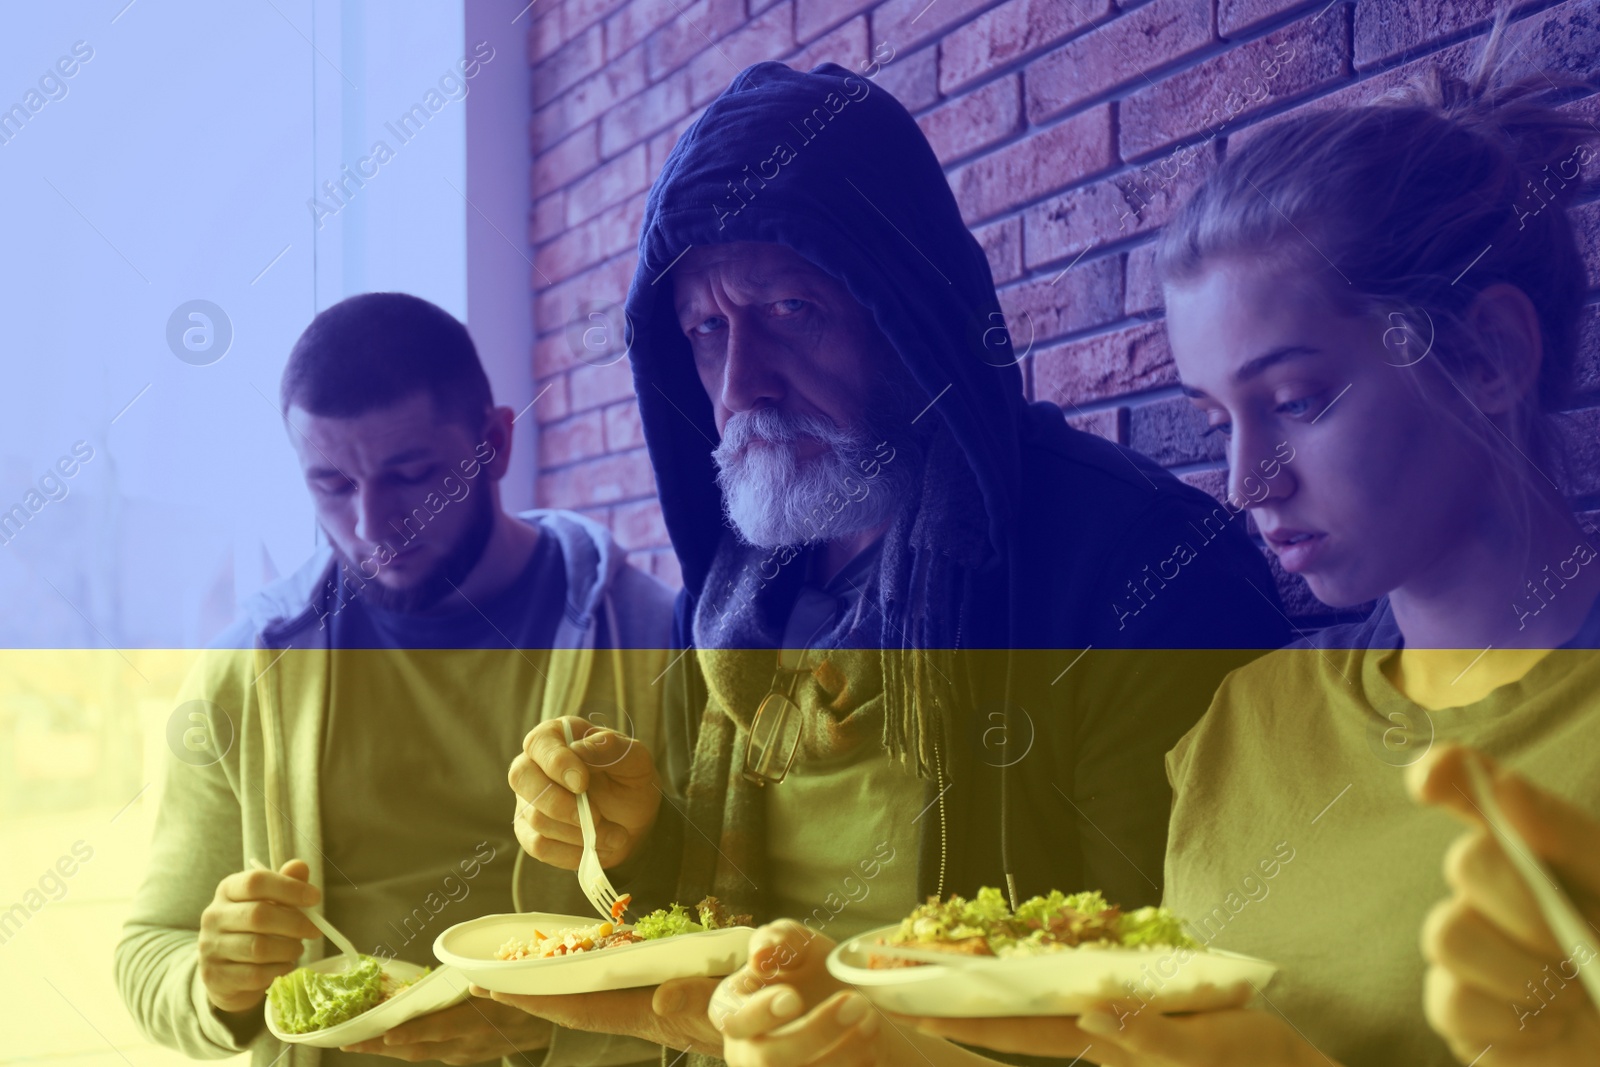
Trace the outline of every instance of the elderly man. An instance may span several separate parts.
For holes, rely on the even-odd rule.
[[[905,109],[867,79],[829,63],[807,74],[766,62],[745,70],[680,139],[651,192],[629,304],[636,391],[667,526],[685,574],[675,616],[680,640],[697,651],[674,672],[681,709],[666,750],[607,761],[583,741],[569,749],[552,723],[532,731],[511,780],[530,806],[517,824],[523,848],[548,864],[577,866],[572,789],[593,788],[601,814],[602,862],[648,906],[712,895],[763,920],[789,915],[834,940],[900,918],[921,898],[1000,885],[1011,898],[1094,887],[1125,907],[1157,902],[1170,796],[1161,758],[1204,710],[1223,672],[1287,637],[1268,569],[1225,509],[1136,453],[1070,427],[1056,405],[1028,402],[983,251],[964,225],[934,153]],[[704,1016],[712,981],[576,998],[503,998],[556,1021],[717,1055],[722,1035]]]

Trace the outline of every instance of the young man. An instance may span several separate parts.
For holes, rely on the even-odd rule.
[[[697,649],[672,743],[602,768],[548,725],[535,730],[513,768],[513,786],[530,805],[516,827],[525,850],[551,865],[576,866],[571,789],[605,781],[603,861],[649,906],[711,894],[759,919],[789,916],[834,939],[900,918],[924,897],[1001,886],[1013,900],[1052,890],[1098,889],[1126,908],[1158,901],[1170,797],[1162,756],[1201,715],[1225,671],[1288,638],[1269,570],[1228,509],[1136,453],[1070,427],[1055,404],[1029,403],[982,249],[965,227],[937,159],[913,119],[889,94],[832,63],[804,73],[769,62],[745,70],[680,139],[651,192],[629,304],[635,386],[667,527],[684,568],[678,635]],[[710,983],[582,998],[509,998],[550,1019],[715,1054],[722,1038],[705,1018]],[[663,805],[649,778],[651,754],[684,800]]]
[[[253,1049],[256,1065],[314,1066],[320,1052],[302,1045],[285,1050],[264,1030],[263,999],[272,978],[323,955],[328,948],[297,907],[316,906],[364,952],[428,964],[436,934],[458,921],[524,907],[582,913],[588,910],[572,876],[521,865],[504,784],[505,764],[537,722],[575,714],[654,739],[659,689],[649,684],[666,662],[672,597],[663,585],[629,566],[603,526],[561,510],[506,514],[498,492],[510,458],[512,411],[495,405],[468,331],[443,310],[407,294],[375,293],[351,298],[317,315],[292,352],[281,386],[284,421],[327,542],[298,572],[260,593],[193,673],[186,698],[206,701],[200,720],[216,737],[214,745],[176,753],[167,774],[151,864],[115,955],[118,984],[132,1014],[153,1039],[205,1059]],[[500,1004],[470,1001],[408,1023],[356,1049],[321,1053],[322,1067],[383,1063],[377,1056],[471,1065],[550,1046],[551,1026]],[[636,1061],[652,1051],[619,1039],[594,1062]],[[273,870],[250,871],[252,858]]]

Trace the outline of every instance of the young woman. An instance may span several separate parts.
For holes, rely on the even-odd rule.
[[[1594,1010],[1575,981],[1554,995],[1544,985],[1549,939],[1506,953],[1506,922],[1474,922],[1458,909],[1428,922],[1428,952],[1437,964],[1424,1014],[1425,959],[1417,945],[1429,913],[1450,891],[1440,865],[1457,831],[1450,818],[1407,795],[1405,772],[1437,743],[1456,742],[1482,750],[1588,813],[1600,812],[1600,659],[1585,651],[1600,646],[1600,535],[1580,526],[1565,498],[1558,409],[1573,368],[1586,275],[1564,207],[1577,195],[1593,129],[1550,103],[1551,78],[1491,86],[1505,15],[1471,80],[1435,74],[1376,105],[1289,118],[1239,144],[1164,232],[1159,251],[1171,343],[1186,393],[1227,445],[1231,487],[1280,563],[1327,605],[1350,610],[1377,601],[1365,622],[1335,627],[1230,674],[1205,717],[1167,757],[1174,793],[1164,900],[1208,946],[1274,960],[1280,977],[1239,1010],[1167,1017],[1135,1000],[1069,1020],[923,1021],[924,1031],[1002,1049],[1119,1065],[1441,1065],[1480,1056],[1480,1066],[1593,1062]],[[778,1030],[771,986],[727,1018],[729,1062],[801,1063],[806,1046],[891,1061],[883,1036],[839,1025],[837,999]]]

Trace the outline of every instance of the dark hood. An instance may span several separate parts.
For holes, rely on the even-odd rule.
[[[869,79],[830,62],[805,73],[768,61],[743,70],[677,142],[647,198],[637,267],[625,307],[633,328],[631,360],[643,427],[667,526],[690,594],[699,594],[725,524],[711,453],[719,434],[673,308],[669,267],[692,246],[743,241],[783,243],[841,282],[868,310],[934,404],[925,417],[942,419],[970,463],[984,499],[991,544],[999,555],[1020,494],[1019,427],[1026,417],[1021,372],[1015,364],[985,254],[965,225],[934,151],[904,106]]]

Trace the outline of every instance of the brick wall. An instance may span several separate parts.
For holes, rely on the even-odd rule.
[[[646,191],[677,137],[744,65],[773,58],[803,69],[830,60],[858,70],[885,43],[895,53],[875,80],[913,112],[943,163],[965,218],[986,250],[1017,347],[1032,346],[1023,364],[1032,396],[1058,402],[1077,425],[1139,449],[1215,495],[1222,492],[1221,452],[1177,393],[1152,270],[1154,233],[1233,142],[1288,114],[1362,100],[1433,62],[1463,72],[1479,48],[1494,4],[1487,0],[738,0],[540,0],[530,27],[533,295],[540,440],[538,499],[543,506],[573,507],[606,522],[637,562],[673,584],[680,578],[662,525],[626,361],[587,357],[579,337],[626,294]],[[1545,69],[1584,73],[1600,67],[1600,0],[1518,4],[1519,60]],[[1589,200],[1574,211],[1590,267],[1591,291],[1575,407],[1583,427],[1600,423],[1600,202]],[[1600,493],[1600,434],[1585,434],[1582,493]],[[1278,573],[1285,597],[1297,615],[1318,610],[1301,581]],[[1570,104],[1600,125],[1600,96]]]

